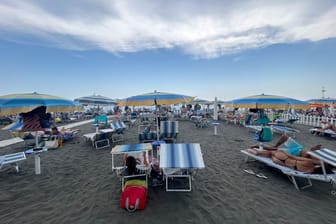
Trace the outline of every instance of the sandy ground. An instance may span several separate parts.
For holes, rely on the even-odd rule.
[[[80,126],[81,131],[78,137],[64,144],[63,148],[49,151],[41,155],[41,175],[34,175],[34,158],[30,155],[20,165],[21,170],[17,175],[11,166],[2,168],[0,175],[0,223],[136,223],[281,223],[334,223],[336,219],[336,197],[331,194],[331,184],[317,181],[313,181],[313,187],[298,192],[286,176],[278,171],[258,162],[245,162],[245,157],[240,151],[255,143],[252,132],[248,132],[246,128],[221,122],[218,128],[218,135],[214,136],[214,130],[212,126],[205,128],[197,128],[189,121],[179,121],[179,134],[177,142],[186,143],[201,143],[206,168],[198,171],[192,186],[192,192],[188,193],[176,192],[167,192],[162,188],[149,188],[147,206],[145,210],[129,213],[119,207],[119,203],[121,195],[121,182],[111,170],[111,148],[95,150],[83,140],[82,134],[94,132],[95,128],[92,124]],[[301,144],[307,147],[321,143],[323,147],[335,150],[335,140],[311,135],[308,131],[309,127],[296,125],[301,132],[295,137]],[[125,141],[119,144],[137,143],[137,127],[133,126],[125,131]],[[24,151],[24,146],[23,142],[0,149],[2,154]],[[244,172],[243,169],[251,169],[257,173],[262,173],[268,177],[266,180]],[[0,131],[0,140],[10,138],[11,134],[5,131]],[[278,139],[280,135],[275,135],[273,143]]]

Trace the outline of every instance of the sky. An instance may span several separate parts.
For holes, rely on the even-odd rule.
[[[263,93],[290,97],[302,100],[325,97],[336,97],[336,1],[330,0],[299,0],[284,0],[280,1],[258,0],[235,1],[221,0],[94,0],[60,0],[56,1],[36,0],[0,0],[0,95],[35,92],[55,95],[71,99],[94,94],[120,99],[135,95],[156,91],[182,94],[212,101],[216,96],[221,100],[229,100]]]

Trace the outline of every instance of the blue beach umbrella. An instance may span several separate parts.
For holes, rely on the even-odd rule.
[[[133,96],[120,100],[118,104],[120,106],[145,106],[164,105],[170,105],[184,103],[182,104],[190,103],[194,98],[194,97],[178,94],[154,91],[154,92],[147,93],[139,95]]]
[[[46,112],[69,112],[78,110],[82,110],[82,106],[74,101],[55,96],[44,94],[40,94],[35,92],[33,93],[17,94],[13,94],[0,96],[0,116],[12,115],[13,114],[23,113],[31,111],[36,108],[42,106],[47,106]]]
[[[315,98],[317,99],[312,99],[305,101],[308,102],[309,104],[313,104],[326,105],[335,104],[336,102],[336,98]]]
[[[290,108],[295,109],[308,109],[310,105],[306,102],[302,101],[292,98],[282,96],[270,95],[262,94],[260,95],[256,95],[232,100],[225,103],[226,108],[227,107],[238,108],[245,108],[266,109],[286,109]]]

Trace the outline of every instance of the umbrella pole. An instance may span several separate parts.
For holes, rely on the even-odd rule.
[[[157,133],[156,131],[157,135],[157,141],[159,141],[159,120],[158,122],[159,117],[157,108],[158,108],[156,104],[156,127]]]
[[[34,153],[35,167],[35,174],[37,175],[41,174],[40,161],[40,154],[38,153]],[[38,131],[36,131],[35,134],[35,147],[38,148]]]

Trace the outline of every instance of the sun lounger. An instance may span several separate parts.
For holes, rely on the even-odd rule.
[[[3,147],[4,147],[14,144],[22,142],[24,142],[24,140],[22,138],[16,137],[14,138],[13,138],[5,140],[0,141],[0,148]]]
[[[262,162],[271,167],[275,168],[279,170],[284,174],[288,176],[290,180],[293,184],[297,190],[304,189],[312,186],[312,184],[311,180],[315,180],[334,183],[336,179],[336,171],[331,174],[325,174],[327,173],[321,174],[307,173],[292,169],[291,168],[279,165],[273,162],[271,158],[264,157],[255,155],[250,153],[246,150],[241,150],[241,152],[247,156],[247,159],[252,158],[260,162]],[[303,186],[299,186],[298,182],[296,180],[297,177],[303,178],[307,180],[307,184]]]
[[[160,124],[160,139],[166,141],[170,141],[175,142],[176,139],[179,132],[178,123],[178,121],[161,121]]]
[[[166,191],[174,191],[191,192],[191,183],[196,170],[205,168],[201,148],[199,143],[195,143],[191,144],[160,144],[160,160],[159,165],[163,172],[166,183]],[[180,180],[184,180],[183,186],[170,186],[170,183],[176,181]]]
[[[299,131],[293,128],[283,126],[279,125],[272,125],[270,126],[273,132],[273,133],[282,134],[286,134],[294,138],[296,137],[296,135]],[[255,131],[260,132],[262,128],[262,126],[258,125],[246,125],[249,131]]]
[[[92,146],[97,149],[101,149],[103,148],[110,147],[110,139],[114,130],[112,129],[102,129],[98,132],[85,134],[83,136],[87,142],[91,142]]]
[[[333,137],[336,137],[336,132],[335,132],[332,130],[331,129],[321,130],[321,128],[313,128],[309,129],[310,133],[314,134],[315,135],[321,135]]]
[[[317,158],[321,161],[321,165],[325,179],[329,179],[335,183],[336,183],[336,179],[334,176],[330,176],[327,174],[326,173],[325,163],[329,164],[335,167],[336,169],[336,152],[329,149],[324,148],[319,150],[309,151],[308,154],[313,157]]]
[[[18,162],[19,162],[26,159],[25,153],[23,152],[18,152],[20,153],[16,153],[4,155],[0,156],[0,171],[4,165],[14,165],[17,173],[18,171],[19,173],[19,167]]]
[[[132,154],[136,153],[141,155],[142,157],[142,153],[145,152],[147,157],[147,161],[149,161],[148,158],[148,152],[151,151],[152,153],[152,145],[149,143],[143,143],[139,144],[135,144],[119,145],[114,146],[111,151],[112,157],[112,172],[116,172],[117,175],[120,175],[126,167],[124,166],[116,166],[114,160],[116,155]],[[138,163],[137,168],[141,173],[137,175],[127,176],[125,176],[121,175],[122,185],[122,189],[124,189],[125,181],[129,178],[138,177],[142,177],[145,181],[147,187],[148,185],[148,174],[150,167],[149,165],[143,164],[139,164]],[[151,155],[151,159],[152,157],[154,155]]]
[[[296,129],[284,126],[278,125],[273,125],[271,126],[274,133],[283,134],[287,134],[287,135],[292,137],[294,138],[296,137],[296,133],[300,132]]]

